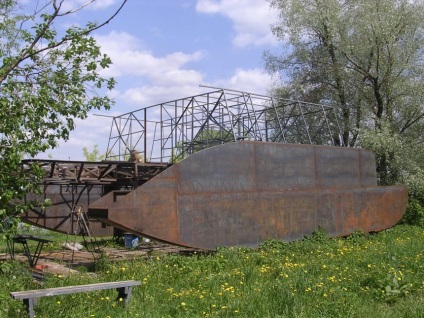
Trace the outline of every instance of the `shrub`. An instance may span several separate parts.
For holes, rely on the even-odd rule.
[[[424,227],[424,207],[419,200],[410,197],[406,211],[401,222],[412,225],[417,225],[423,227]]]

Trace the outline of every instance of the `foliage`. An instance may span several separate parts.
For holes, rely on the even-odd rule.
[[[423,227],[424,229],[424,206],[421,202],[416,199],[412,198],[410,198],[407,208],[402,220],[405,223],[413,225],[417,225]]]
[[[387,185],[394,184],[401,180],[402,167],[407,168],[407,156],[404,155],[409,152],[401,136],[397,134],[393,134],[385,125],[380,131],[372,131],[364,129],[361,135],[361,142],[363,147],[374,152],[376,156],[376,162],[380,164],[380,170],[378,176],[379,185]]]
[[[325,229],[321,227],[318,228],[318,229],[313,232],[311,236],[305,237],[304,240],[307,240],[315,242],[325,242],[329,240],[329,237]]]
[[[279,21],[273,27],[273,32],[285,48],[283,55],[265,53],[267,70],[280,76],[282,84],[276,91],[284,97],[328,104],[335,107],[341,127],[343,144],[347,146],[373,146],[377,159],[377,168],[381,184],[388,184],[409,181],[405,176],[411,174],[417,168],[423,169],[422,153],[423,149],[424,107],[422,101],[424,97],[424,66],[422,58],[422,49],[424,45],[424,5],[422,1],[392,0],[373,1],[363,0],[348,1],[336,0],[270,0],[271,6],[280,12]],[[399,143],[402,143],[402,148],[398,150]],[[402,161],[409,161],[406,166]]]
[[[83,154],[87,162],[88,161],[92,161],[92,162],[104,160],[105,158],[105,154],[101,155],[99,151],[98,146],[96,143],[93,147],[94,148],[90,151],[87,147],[83,147]]]
[[[26,8],[16,0],[0,1],[0,181],[0,222],[3,231],[12,231],[16,223],[14,219],[18,214],[29,209],[31,202],[22,203],[26,193],[39,191],[37,184],[43,173],[37,165],[28,165],[21,169],[21,161],[24,156],[32,157],[57,145],[58,139],[67,140],[71,131],[75,128],[74,118],[84,119],[91,109],[109,108],[114,102],[106,96],[97,95],[96,91],[112,90],[115,83],[113,78],[107,79],[100,76],[99,72],[111,64],[110,58],[102,53],[90,33],[108,23],[120,10],[126,1],[124,0],[113,16],[101,24],[87,23],[85,27],[72,26],[63,32],[54,27],[63,23],[63,19],[82,10],[95,1],[91,1],[77,9],[65,11],[62,7],[65,1],[61,0],[48,1],[44,6],[38,6],[39,2],[30,2],[35,8]]]
[[[66,278],[60,275],[47,278],[42,288],[131,279],[140,280],[141,286],[133,287],[130,307],[126,310],[115,302],[116,292],[112,290],[41,298],[35,309],[37,317],[139,317],[327,317],[383,317],[387,318],[404,317],[415,318],[424,316],[423,300],[424,296],[424,228],[401,225],[390,230],[375,234],[354,242],[350,239],[338,238],[319,241],[305,240],[289,243],[268,241],[259,249],[234,247],[220,248],[213,254],[194,253],[189,256],[177,255],[161,255],[116,262],[105,262],[95,275],[72,275]],[[25,317],[23,302],[11,299],[8,292],[37,288],[29,277],[11,279],[11,275],[0,275],[0,298],[2,302],[0,317]]]
[[[382,298],[387,300],[389,303],[394,301],[399,297],[408,295],[412,287],[410,283],[408,283],[402,282],[402,274],[401,272],[399,273],[395,273],[391,275],[389,274],[386,279],[381,282],[384,286],[384,289],[382,294]]]
[[[287,247],[288,245],[288,243],[283,241],[273,239],[269,239],[265,241],[260,245],[260,246],[261,249],[266,250],[273,250],[283,249]]]
[[[284,92],[283,89],[276,89],[275,95],[280,98],[273,100],[273,107],[268,108],[265,113],[267,130],[266,137],[267,141],[278,142],[284,142],[298,144],[305,144],[310,143],[320,145],[340,145],[340,138],[338,124],[333,110],[329,107],[324,108],[317,104],[311,104],[299,102],[294,102],[288,92]]]
[[[207,129],[204,128],[200,130],[189,144],[183,143],[180,142],[177,146],[172,155],[171,162],[176,163],[199,151],[228,142],[234,141],[234,137],[232,132],[227,130]]]
[[[108,258],[107,254],[103,251],[101,251],[100,254],[100,256],[96,259],[95,264],[95,270],[98,271],[102,271],[107,270],[107,269],[110,265],[110,261]]]
[[[4,274],[7,274],[11,273],[14,266],[15,265],[11,262],[7,262],[4,261],[0,262],[0,272]]]
[[[358,244],[362,243],[366,240],[367,236],[367,234],[361,230],[356,230],[350,234],[347,238],[347,240],[351,241],[354,244]]]

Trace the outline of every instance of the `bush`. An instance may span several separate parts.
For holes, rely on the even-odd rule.
[[[419,200],[410,197],[406,211],[401,222],[412,225],[417,225],[423,227],[424,227],[424,207]]]

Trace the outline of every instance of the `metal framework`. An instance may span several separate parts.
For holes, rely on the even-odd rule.
[[[77,161],[51,160],[35,159],[27,159],[22,161],[22,168],[28,170],[31,164],[36,164],[44,171],[43,182],[44,185],[63,185],[67,186],[78,185],[117,185],[129,188],[135,188],[145,182],[152,178],[167,168],[168,164],[162,164],[136,163],[124,161],[105,161],[99,162]]]
[[[50,200],[52,204],[45,207],[34,207],[22,214],[22,220],[34,225],[62,232],[83,235],[94,233],[99,236],[119,235],[125,232],[179,245],[212,250],[220,246],[257,246],[266,239],[295,240],[310,234],[321,226],[332,236],[347,235],[358,229],[368,232],[389,228],[401,219],[407,204],[407,187],[377,187],[374,153],[359,148],[314,146],[316,145],[340,145],[340,131],[333,108],[323,105],[288,100],[226,89],[216,89],[211,92],[148,107],[113,118],[106,160],[98,162],[43,160],[23,160],[23,170],[36,165],[44,171],[44,178],[40,185],[43,193],[29,193],[26,197],[27,202]],[[144,163],[132,153],[131,161],[125,160],[133,148],[143,155]]]
[[[94,202],[110,191],[115,191],[117,196],[125,194],[143,184],[168,168],[168,164],[135,163],[125,161],[115,162],[111,161],[95,162],[30,159],[22,161],[22,169],[30,171],[30,165],[36,165],[43,170],[44,174],[40,186],[43,194],[28,193],[24,199],[28,202],[34,200],[41,202],[47,198],[51,200],[52,205],[47,207],[35,206],[21,215],[22,220],[33,225],[65,233],[83,235],[91,232],[97,235],[112,235],[112,228],[108,228],[102,223],[86,219],[85,213],[89,204]]]
[[[207,93],[171,101],[151,106],[113,117],[106,156],[107,160],[123,160],[128,154],[130,150],[135,149],[143,156],[145,162],[174,163],[198,151],[215,145],[243,140],[326,145],[339,145],[341,140],[339,127],[333,108],[329,106],[290,100],[227,89],[215,88],[215,90]]]

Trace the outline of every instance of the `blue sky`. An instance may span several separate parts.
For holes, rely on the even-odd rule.
[[[268,0],[129,0],[122,11],[106,26],[93,34],[104,52],[112,58],[113,64],[103,75],[112,76],[118,81],[115,89],[110,95],[115,99],[116,105],[109,111],[96,111],[92,114],[117,115],[152,105],[209,91],[198,84],[246,91],[254,93],[266,94],[273,80],[264,70],[263,52],[269,50],[274,52],[278,51],[278,44],[270,29],[270,25],[276,21],[277,12],[270,10]],[[53,159],[74,160],[84,160],[82,149],[87,146],[90,150],[96,144],[102,152],[106,150],[111,122],[109,118],[90,115],[88,119],[76,122],[76,127],[67,142],[61,142],[59,147],[37,157],[46,159],[50,155]],[[55,26],[59,28],[74,24],[81,25],[89,21],[101,22],[117,9],[121,1],[117,0],[98,0],[88,7]],[[76,8],[89,0],[64,0],[68,8]]]

